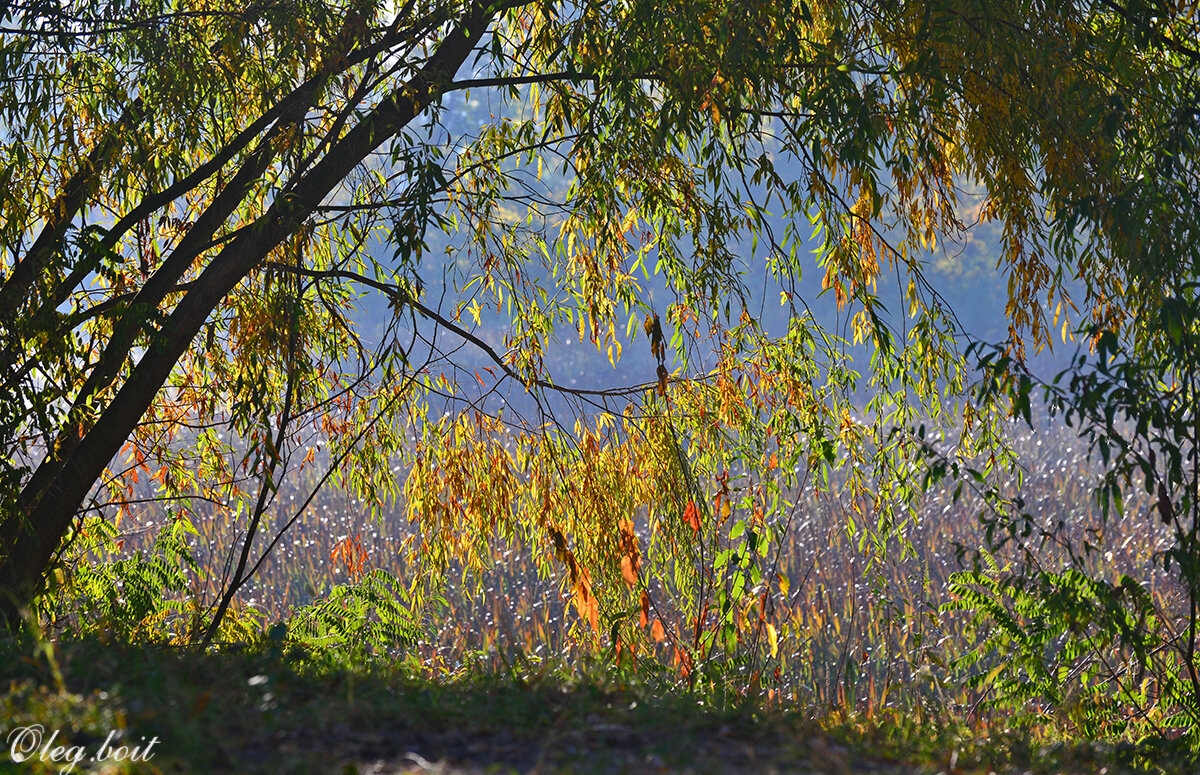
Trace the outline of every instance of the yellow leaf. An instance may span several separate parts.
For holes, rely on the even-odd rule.
[[[776,629],[773,624],[767,622],[766,627],[772,658],[777,657],[778,653],[778,637]]]

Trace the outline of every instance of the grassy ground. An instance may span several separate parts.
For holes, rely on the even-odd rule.
[[[833,713],[815,721],[810,713],[765,711],[751,707],[714,708],[706,698],[684,694],[661,698],[637,678],[602,669],[473,675],[445,680],[416,679],[404,668],[376,663],[349,668],[316,662],[266,648],[202,655],[91,640],[57,645],[0,644],[0,721],[6,749],[0,752],[0,770],[25,773],[76,772],[551,773],[710,773],[1109,772],[1195,772],[1197,762],[1178,751],[1152,751],[1075,743],[1067,745],[1010,718],[969,729],[963,724],[893,712],[870,719]]]
[[[589,655],[612,651],[607,623],[623,611],[605,610],[604,637],[594,642],[555,580],[538,575],[529,551],[498,544],[493,568],[468,585],[447,574],[443,605],[424,617],[413,665],[341,657],[325,647],[320,660],[282,653],[278,644],[203,654],[112,643],[113,619],[86,606],[59,634],[89,632],[91,638],[53,646],[0,644],[0,770],[25,773],[139,770],[170,772],[693,772],[1200,773],[1200,757],[1191,752],[1088,743],[1046,717],[973,714],[983,696],[962,686],[952,661],[974,642],[964,617],[942,612],[950,574],[962,569],[957,550],[986,543],[975,505],[955,500],[949,486],[928,492],[919,522],[906,529],[913,553],[894,551],[868,575],[863,552],[846,533],[844,505],[813,490],[795,493],[769,577],[791,580],[775,589],[777,643],[739,644],[745,674],[767,676],[775,701],[801,710],[768,710],[711,694],[737,681],[728,674],[693,693],[670,652],[674,639],[643,638],[640,654],[651,657],[641,672],[619,671]],[[1092,507],[1087,483],[1094,472],[1071,435],[1017,438],[1028,471],[1020,487],[1043,525],[1096,545],[1085,568],[1097,578],[1138,577],[1161,610],[1173,610],[1179,589],[1159,567],[1169,538],[1144,499],[1130,498],[1124,518],[1103,522]],[[351,575],[343,548],[351,536],[365,566],[412,578],[404,550],[413,528],[394,520],[371,521],[356,504],[329,492],[276,551],[240,598],[245,637],[296,616],[295,609]],[[218,515],[196,514],[200,534],[191,548],[201,565],[180,595],[211,611],[230,537],[244,528]],[[85,758],[73,767],[69,761],[12,760],[12,746],[36,723],[59,745],[80,746]],[[165,515],[149,508],[126,535],[125,555],[147,547]],[[650,590],[668,633],[697,630],[664,590]],[[141,748],[137,765],[91,761],[107,743]],[[92,593],[102,598],[122,584],[103,582]],[[306,496],[281,490],[280,502]],[[362,639],[352,634],[348,648],[362,649]]]

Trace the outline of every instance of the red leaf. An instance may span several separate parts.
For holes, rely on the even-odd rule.
[[[685,509],[684,516],[684,522],[693,528],[694,534],[698,535],[700,524],[699,512],[694,502],[689,500]]]

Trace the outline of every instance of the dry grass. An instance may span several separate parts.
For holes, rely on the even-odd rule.
[[[754,657],[743,666],[746,684],[755,680],[772,699],[783,704],[870,715],[891,707],[936,715],[948,709],[971,709],[977,699],[959,689],[946,667],[970,642],[961,616],[942,615],[937,609],[948,600],[947,581],[985,542],[980,500],[968,491],[956,502],[953,481],[928,492],[917,522],[904,530],[910,547],[893,540],[885,558],[867,556],[858,537],[846,533],[844,504],[811,488],[795,494],[791,523],[779,548],[777,571],[789,580],[789,591],[774,612],[780,638],[777,658]],[[431,673],[451,674],[465,669],[506,670],[594,652],[595,642],[565,599],[559,580],[540,578],[530,555],[519,547],[498,547],[492,571],[477,577],[451,573],[442,591],[447,605],[427,625],[427,637],[416,649],[416,658]],[[1097,469],[1085,459],[1081,443],[1064,428],[1020,435],[1013,442],[1025,469],[1023,483],[1013,479],[1004,486],[1021,493],[1041,527],[1095,547],[1085,558],[1091,571],[1106,579],[1126,572],[1142,580],[1165,607],[1177,593],[1170,578],[1150,568],[1171,537],[1148,515],[1149,503],[1135,498],[1127,503],[1124,517],[1103,522],[1089,492]],[[242,603],[259,611],[265,623],[286,618],[292,607],[315,600],[331,585],[348,581],[347,562],[335,553],[349,538],[368,566],[388,569],[403,579],[410,578],[413,527],[395,519],[373,520],[353,498],[332,489],[319,497],[285,537],[241,596]],[[206,571],[196,585],[201,600],[215,600],[236,526],[225,519],[206,517],[199,507],[194,521],[200,532],[197,555]],[[283,521],[306,492],[307,481],[285,484],[278,493],[275,518]],[[1039,559],[1051,565],[1063,554],[1052,544],[1039,545]],[[653,662],[669,667],[669,649],[659,646]],[[682,682],[676,673],[663,667],[656,672],[666,681]],[[655,595],[665,620],[670,621],[669,601]],[[147,524],[163,519],[148,509],[140,515]]]

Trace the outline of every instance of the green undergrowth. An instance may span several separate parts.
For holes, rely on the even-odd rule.
[[[423,676],[417,664],[369,660],[353,665],[304,651],[281,649],[266,637],[261,645],[207,654],[92,638],[60,643],[0,642],[0,723],[6,724],[0,771],[29,773],[74,772],[439,772],[447,773],[568,772],[830,772],[888,773],[927,772],[1189,772],[1200,762],[1183,750],[1123,747],[1062,740],[1044,720],[1013,717],[983,721],[885,712],[873,715],[767,709],[748,704],[717,708],[710,698],[685,692],[661,696],[634,671],[595,663],[584,666],[525,665],[503,673],[466,670],[455,676]],[[16,734],[40,724],[44,740],[59,732],[52,745],[64,747],[59,761],[51,761],[52,747],[35,748],[19,763],[12,754]],[[73,767],[61,756],[75,745],[86,755]],[[126,761],[115,762],[111,753],[125,745]],[[93,760],[106,743],[107,760]],[[127,761],[137,747],[142,760]]]

